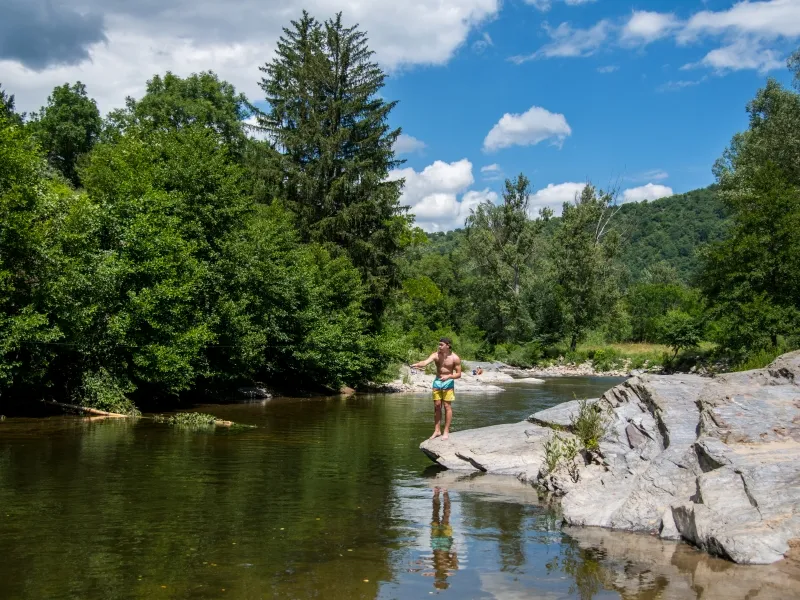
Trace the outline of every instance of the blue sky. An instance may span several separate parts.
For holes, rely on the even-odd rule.
[[[281,28],[304,7],[321,20],[342,9],[346,23],[358,22],[367,30],[378,61],[391,74],[382,95],[399,103],[392,116],[393,124],[402,127],[405,135],[398,147],[407,163],[391,176],[406,178],[405,200],[426,230],[447,230],[461,225],[470,208],[482,200],[498,201],[503,179],[524,172],[533,182],[532,208],[549,206],[557,210],[589,181],[601,187],[617,186],[621,201],[633,201],[687,191],[713,183],[711,168],[734,133],[747,127],[745,106],[769,75],[790,84],[784,58],[800,45],[800,0],[727,1],[527,0],[415,0],[399,4],[366,0],[228,0],[166,0],[132,3],[121,0],[51,0],[11,0],[12,17],[0,26],[0,37],[14,35],[17,43],[0,45],[0,80],[25,111],[39,108],[54,85],[81,79],[104,111],[122,105],[126,95],[140,96],[148,77],[169,70],[183,75],[210,68],[257,101],[258,66],[269,60]]]

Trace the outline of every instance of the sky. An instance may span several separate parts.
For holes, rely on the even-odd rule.
[[[411,207],[418,225],[431,232],[461,227],[478,202],[500,202],[504,180],[523,173],[532,181],[531,213],[547,205],[559,215],[563,202],[572,200],[586,183],[616,191],[620,202],[651,200],[713,184],[712,166],[736,132],[747,129],[746,104],[770,76],[790,86],[786,57],[800,45],[800,0],[731,1],[727,0],[411,0],[224,0],[0,0],[0,82],[25,112],[39,109],[54,86],[81,80],[103,113],[123,105],[126,96],[141,97],[149,77],[169,70],[181,76],[211,69],[256,102],[261,98],[259,66],[269,61],[283,29],[305,9],[322,21],[341,11],[346,24],[359,23],[388,78],[380,96],[399,101],[391,116],[392,125],[403,129],[395,150],[406,162],[389,176],[406,179],[402,202]]]

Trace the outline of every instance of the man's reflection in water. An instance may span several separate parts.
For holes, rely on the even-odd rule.
[[[431,525],[431,546],[433,554],[434,578],[435,576],[434,587],[440,590],[448,589],[449,585],[447,581],[448,576],[458,569],[458,561],[457,554],[453,549],[453,532],[450,523],[450,512],[451,506],[448,491],[435,486],[433,498],[433,515]],[[442,514],[440,518],[440,509],[441,505],[440,493],[444,504]]]

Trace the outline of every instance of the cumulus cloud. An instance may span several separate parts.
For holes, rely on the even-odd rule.
[[[551,41],[532,54],[514,56],[509,59],[517,64],[540,58],[567,57],[585,57],[594,54],[608,38],[613,29],[612,24],[607,20],[602,20],[590,28],[584,29],[574,29],[568,22],[561,23],[557,28],[552,28],[546,23],[542,25]]]
[[[653,200],[674,195],[673,189],[667,186],[657,184],[649,183],[643,186],[627,189],[623,191],[622,198],[622,203],[635,202],[639,202],[645,200]]]
[[[426,144],[422,141],[412,136],[404,134],[400,134],[397,139],[394,145],[394,150],[397,155],[405,154],[409,154],[422,151],[426,148]]]
[[[258,67],[270,59],[282,27],[299,17],[303,8],[321,20],[342,11],[346,24],[358,23],[368,34],[370,47],[376,51],[376,60],[389,71],[409,66],[446,64],[472,30],[498,13],[500,0],[417,0],[412,11],[401,3],[378,3],[361,0],[232,0],[223,3],[210,0],[147,0],[139,3],[122,0],[74,0],[67,8],[54,8],[53,0],[11,0],[16,15],[36,13],[50,16],[24,19],[31,26],[23,38],[10,42],[17,21],[9,20],[6,0],[0,30],[0,64],[4,87],[15,94],[20,110],[38,109],[54,86],[80,78],[103,111],[123,105],[126,94],[141,95],[147,79],[169,69],[183,77],[194,71],[212,69],[254,100],[260,98]]]
[[[702,59],[698,62],[684,65],[681,70],[691,69],[701,67],[707,67],[718,71],[757,70],[762,73],[782,68],[786,65],[780,54],[773,50],[763,48],[759,40],[752,39],[739,39],[731,44],[711,51]]]
[[[800,3],[795,0],[772,0],[752,2],[745,0],[724,11],[702,11],[692,16],[681,35],[683,39],[691,38],[703,33],[717,34],[722,33],[753,34],[766,38],[786,37],[790,38],[800,36]]]
[[[401,203],[408,206],[416,218],[416,224],[428,231],[445,231],[463,226],[472,209],[485,200],[495,203],[498,199],[497,193],[488,189],[478,191],[468,189],[475,182],[472,171],[473,165],[468,159],[452,162],[436,161],[418,173],[412,168],[395,169],[389,175],[390,180],[404,179],[405,183]]]
[[[621,40],[623,43],[646,44],[667,36],[680,26],[680,22],[674,14],[668,13],[662,13],[647,11],[635,11],[622,29]]]
[[[529,211],[532,216],[538,215],[540,209],[545,208],[551,208],[556,216],[561,216],[564,202],[573,202],[582,192],[586,184],[584,183],[566,182],[558,184],[549,184],[544,188],[537,191],[529,197]]]
[[[552,113],[542,107],[534,106],[522,114],[514,114],[506,113],[490,131],[484,140],[483,149],[488,152],[516,145],[524,146],[537,144],[548,139],[552,139],[556,145],[561,145],[566,137],[571,135],[572,131],[563,114]]]

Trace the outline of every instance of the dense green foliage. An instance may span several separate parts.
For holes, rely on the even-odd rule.
[[[398,164],[392,149],[400,130],[387,124],[394,104],[379,97],[386,76],[374,62],[363,31],[343,25],[341,15],[322,23],[305,13],[285,30],[274,59],[262,68],[268,110],[265,114],[210,71],[182,78],[171,73],[153,76],[144,95],[102,119],[81,83],[56,87],[41,111],[28,118],[15,112],[14,97],[0,90],[0,387],[3,397],[49,395],[111,409],[132,411],[131,398],[163,399],[255,381],[294,387],[333,389],[392,374],[397,362],[417,359],[446,334],[466,360],[495,358],[521,367],[561,357],[574,361],[590,356],[600,368],[620,366],[624,357],[605,343],[656,343],[672,349],[668,362],[697,347],[747,366],[800,342],[800,95],[770,80],[749,105],[750,130],[736,135],[715,168],[717,185],[669,199],[618,206],[615,196],[588,185],[555,219],[550,211],[530,214],[530,183],[524,174],[506,182],[501,204],[485,202],[474,209],[463,231],[427,235],[415,227],[398,202],[403,183],[389,176]],[[800,70],[800,54],[789,61]],[[245,124],[255,113],[259,126]]]
[[[72,85],[66,84],[54,88],[46,106],[42,107],[38,113],[34,113],[30,124],[50,164],[75,186],[80,184],[78,172],[78,160],[92,149],[101,131],[102,121],[99,111],[94,100],[88,97],[85,85],[79,82]]]
[[[730,222],[730,211],[720,198],[716,186],[706,188],[649,202],[629,203],[622,206],[617,216],[619,233],[622,239],[620,246],[620,259],[625,266],[632,281],[641,281],[647,278],[649,270],[660,263],[668,264],[675,272],[679,280],[684,283],[692,283],[699,273],[701,262],[696,251],[708,243],[718,241],[726,235]]]

